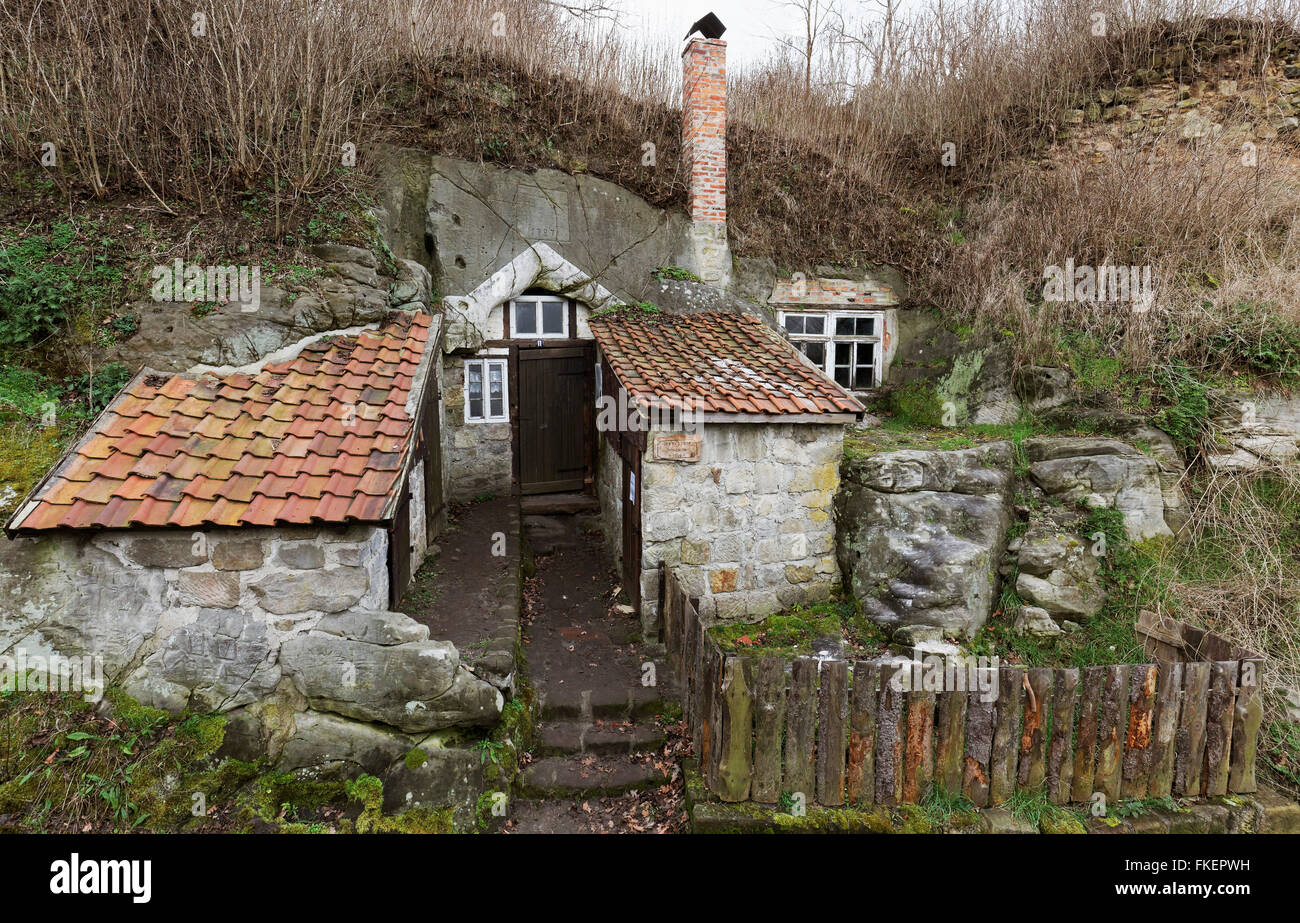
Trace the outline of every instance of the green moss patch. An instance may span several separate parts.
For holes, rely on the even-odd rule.
[[[861,616],[860,611],[853,602],[839,598],[809,606],[799,606],[755,622],[720,624],[709,630],[724,652],[760,657],[796,657],[814,654],[821,643],[832,640],[854,655],[884,652],[886,637],[877,626]]]

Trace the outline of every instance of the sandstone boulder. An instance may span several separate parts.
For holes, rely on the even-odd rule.
[[[1083,525],[1082,517],[1061,513],[1053,516],[1038,515],[1025,534],[1013,544],[1019,572],[1015,591],[1027,602],[1056,618],[1086,619],[1096,615],[1104,605],[1105,597],[1099,579],[1100,564],[1093,552],[1093,546],[1078,534]],[[1037,613],[1022,614],[1028,626]]]
[[[1086,437],[1038,437],[1025,440],[1024,447],[1030,462],[1029,473],[1031,478],[1048,496],[1085,506],[1115,508],[1123,514],[1126,533],[1130,540],[1137,541],[1174,534],[1164,518],[1165,500],[1160,465],[1156,459],[1123,442],[1114,439]]]
[[[176,713],[188,706],[196,710],[214,712],[227,711],[265,697],[274,689],[281,675],[265,623],[238,610],[203,609],[193,622],[174,631],[157,651],[150,655],[125,683],[125,691],[142,703]]]
[[[1014,628],[1016,632],[1042,638],[1055,637],[1064,634],[1064,630],[1056,622],[1048,611],[1038,606],[1022,606],[1014,621]]]
[[[1005,548],[1005,535],[1011,519],[1013,450],[1009,442],[1000,442],[957,451],[906,450],[875,455],[847,469],[837,504],[839,562],[851,590],[871,619],[891,629],[913,626],[934,626],[949,635],[969,637],[986,622],[996,598],[996,569]]]
[[[294,716],[295,730],[285,743],[276,766],[282,773],[306,768],[328,778],[354,778],[363,773],[379,776],[409,751],[414,743],[412,738],[389,728],[313,711],[307,711]]]
[[[417,640],[393,643],[399,632],[411,632],[410,626],[394,628],[390,613],[374,613],[368,626],[362,617],[346,626],[347,635],[317,629],[286,641],[281,648],[280,662],[298,689],[316,710],[329,711],[359,720],[379,722],[410,732],[428,731],[455,725],[491,724],[500,714],[503,703],[501,693],[462,667],[455,646],[443,641]],[[333,622],[326,628],[340,632],[346,627]],[[381,643],[357,639],[361,637],[381,639]]]

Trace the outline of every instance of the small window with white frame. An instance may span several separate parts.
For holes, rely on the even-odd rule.
[[[794,346],[840,385],[850,390],[865,390],[878,386],[881,379],[881,345],[883,330],[883,313],[829,311],[825,312],[780,312],[780,321]]]
[[[569,303],[566,299],[552,295],[525,295],[512,300],[509,305],[511,337],[519,339],[565,339],[569,337]]]
[[[508,422],[508,403],[507,358],[483,358],[467,360],[465,364],[465,422]]]

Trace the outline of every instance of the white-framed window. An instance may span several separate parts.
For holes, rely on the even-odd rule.
[[[569,337],[569,305],[566,299],[552,295],[530,295],[513,299],[510,303],[511,338],[521,339],[541,339],[554,338],[561,339]]]
[[[469,359],[465,363],[465,422],[508,422],[508,382],[506,358]]]
[[[783,312],[778,316],[793,345],[840,385],[851,390],[864,390],[878,386],[881,379],[881,346],[884,320],[883,314],[876,312]]]

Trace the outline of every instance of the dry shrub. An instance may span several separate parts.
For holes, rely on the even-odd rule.
[[[374,75],[383,73],[389,51],[376,24],[388,17],[388,0],[358,0],[325,6],[298,0],[218,0],[203,7],[201,24],[195,6],[175,2],[121,3],[110,0],[27,0],[0,8],[0,27],[4,32],[0,123],[4,145],[18,158],[31,162],[52,142],[62,163],[96,195],[120,188],[145,190],[164,203],[175,195],[201,202],[213,188],[244,188],[256,177],[269,177],[294,194],[317,188],[341,161],[343,143],[356,139],[374,95]]]
[[[1018,332],[1017,345],[1024,357],[1050,357],[1059,347],[1062,331],[1086,332],[1138,366],[1178,359],[1208,371],[1223,358],[1205,350],[1208,338],[1234,319],[1227,306],[1247,301],[1296,305],[1298,251],[1290,220],[1300,206],[1300,193],[1289,179],[1291,165],[1279,152],[1260,149],[1256,166],[1244,165],[1239,142],[1224,137],[1187,146],[1168,136],[1147,147],[1125,149],[1098,163],[1081,160],[1067,161],[1050,170],[1006,170],[995,192],[974,205],[969,216],[970,241],[956,253],[927,293],[955,313],[980,318],[990,327],[1010,323]],[[1044,272],[1051,266],[1064,267],[1068,258],[1077,265],[1150,267],[1155,296],[1147,311],[1131,303],[1043,302]]]
[[[1277,465],[1246,473],[1204,472],[1193,500],[1190,540],[1169,551],[1174,575],[1168,587],[1180,617],[1211,629],[1238,644],[1268,655],[1264,686],[1269,693],[1283,687],[1300,688],[1300,545],[1300,469],[1293,465]],[[1281,702],[1272,694],[1266,697],[1266,720],[1280,718]]]

